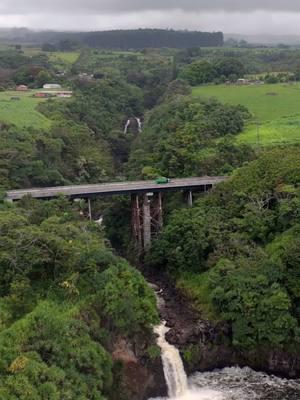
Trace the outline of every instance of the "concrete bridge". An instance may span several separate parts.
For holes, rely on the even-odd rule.
[[[193,206],[193,192],[205,192],[211,189],[216,185],[226,180],[228,177],[220,176],[212,177],[206,176],[204,177],[198,177],[178,179],[172,179],[169,183],[159,184],[154,181],[136,181],[78,185],[51,187],[27,189],[15,190],[8,191],[6,195],[7,201],[16,201],[21,199],[25,196],[30,196],[37,199],[49,200],[63,195],[71,199],[87,199],[89,207],[89,216],[92,217],[91,202],[90,200],[98,197],[120,195],[131,195],[132,213],[132,231],[136,246],[139,253],[146,250],[150,247],[152,236],[157,234],[162,228],[163,222],[162,194],[166,192],[177,191],[183,191],[186,195],[189,207]]]

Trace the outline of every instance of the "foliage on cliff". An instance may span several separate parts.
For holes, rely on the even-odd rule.
[[[251,346],[259,344],[274,345],[287,345],[298,343],[300,339],[300,317],[299,306],[300,270],[299,248],[300,216],[299,212],[300,204],[299,186],[300,182],[300,154],[299,147],[284,149],[275,149],[262,153],[258,159],[236,171],[231,179],[206,197],[199,200],[194,208],[175,212],[160,239],[155,244],[149,259],[151,263],[166,266],[170,272],[179,278],[181,287],[201,307],[202,291],[207,294],[211,310],[232,324],[233,343],[242,346]],[[200,281],[203,273],[203,284],[196,285],[194,281]]]
[[[50,202],[37,203],[29,199],[24,201],[17,207],[2,204],[0,212],[0,364],[0,399],[11,400],[54,399],[88,399],[99,400],[108,397],[114,384],[113,363],[110,351],[114,339],[118,334],[132,339],[137,335],[147,335],[158,320],[155,296],[140,274],[123,260],[115,256],[105,243],[101,227],[80,217],[79,210],[63,199]]]

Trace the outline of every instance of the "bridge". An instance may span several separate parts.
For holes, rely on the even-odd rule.
[[[39,188],[13,190],[6,192],[6,200],[11,202],[20,200],[25,196],[30,196],[34,198],[48,200],[56,198],[62,195],[72,199],[88,199],[89,213],[90,219],[92,219],[91,199],[104,196],[127,195],[131,195],[132,217],[132,230],[138,252],[146,250],[150,247],[152,236],[157,234],[162,229],[163,220],[162,193],[176,191],[183,191],[186,195],[189,207],[193,206],[193,192],[205,192],[211,189],[216,185],[226,180],[228,177],[220,176],[213,177],[205,176],[203,177],[198,177],[178,179],[173,179],[167,183],[159,184],[154,181],[133,181],[93,184],[63,186]]]

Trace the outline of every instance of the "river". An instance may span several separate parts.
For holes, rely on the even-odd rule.
[[[300,380],[291,380],[283,379],[260,372],[256,372],[248,368],[226,368],[222,370],[217,370],[212,372],[196,373],[188,379],[185,372],[179,351],[165,340],[165,334],[169,331],[164,321],[161,325],[155,328],[155,332],[158,336],[157,343],[161,349],[161,354],[166,381],[168,388],[168,399],[181,400],[286,400],[300,400]]]

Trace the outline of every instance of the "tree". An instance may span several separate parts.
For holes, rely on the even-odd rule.
[[[233,75],[237,77],[238,78],[243,78],[244,75],[246,71],[244,66],[242,62],[235,58],[224,58],[226,59],[222,59],[215,64],[215,67],[217,72],[219,76],[224,76],[228,78]]]
[[[52,77],[50,73],[46,70],[41,70],[36,77],[36,85],[39,87],[41,87],[45,84],[51,82]]]
[[[212,82],[213,80],[216,76],[216,70],[212,64],[207,61],[195,61],[185,69],[182,73],[182,77],[183,77],[193,86],[194,86],[205,83]]]

